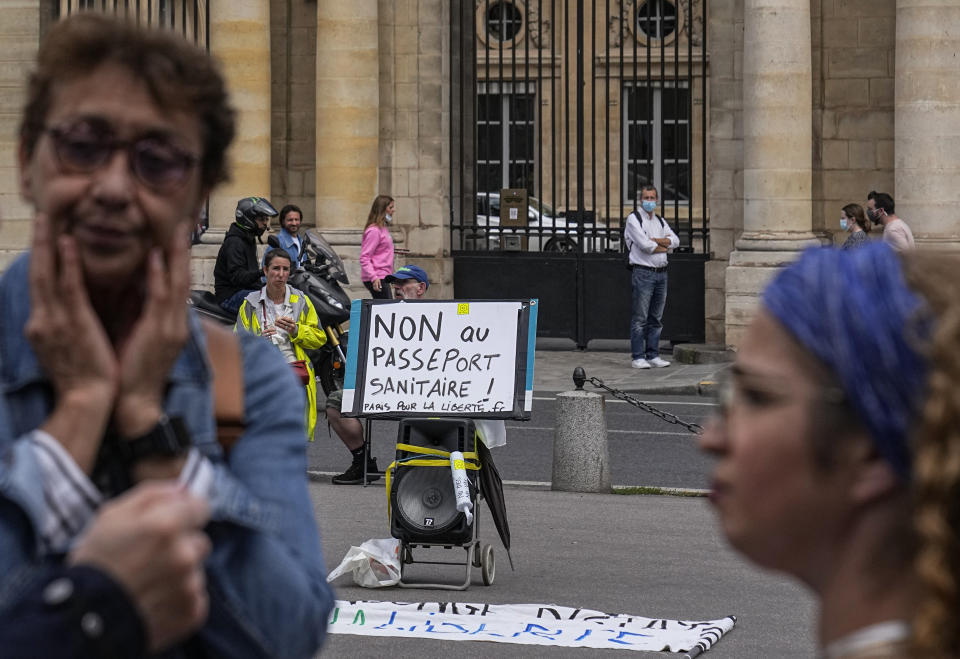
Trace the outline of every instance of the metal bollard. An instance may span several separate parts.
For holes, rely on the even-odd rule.
[[[552,479],[552,490],[600,493],[609,493],[611,489],[609,466],[609,457],[605,416],[605,399],[601,394],[580,390],[559,393],[557,397],[557,419],[555,431]]]

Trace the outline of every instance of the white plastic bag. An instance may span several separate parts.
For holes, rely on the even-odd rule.
[[[373,539],[363,542],[359,547],[353,546],[349,549],[341,563],[329,573],[327,580],[330,582],[349,571],[352,571],[354,582],[363,587],[372,588],[392,586],[397,584],[400,580],[400,570],[401,566],[399,557],[400,541],[394,538],[386,539]]]
[[[505,422],[502,420],[480,419],[474,419],[475,426],[480,436],[481,441],[490,449],[506,445],[506,433]]]

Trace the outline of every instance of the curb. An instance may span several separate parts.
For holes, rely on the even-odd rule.
[[[710,379],[712,380],[704,380],[698,383],[699,394],[702,396],[716,396],[719,389],[719,382],[716,380]]]
[[[712,396],[716,384],[712,381],[702,381],[697,383],[693,383],[639,387],[635,386],[619,387],[607,382],[607,385],[629,394],[660,395],[689,395]],[[556,394],[574,390],[572,387],[567,389],[556,389],[550,388],[534,389],[534,394]],[[593,387],[589,388],[585,385],[584,390],[599,393],[603,391]]]
[[[512,489],[551,492],[562,494],[632,496],[670,496],[703,497],[708,495],[710,490],[706,489],[648,485],[611,484],[611,492],[568,492],[560,490],[553,490],[551,482],[504,480],[503,485]],[[336,475],[336,471],[308,470],[306,473],[309,481],[322,484],[331,485],[329,478]],[[382,479],[371,483],[366,487],[375,487],[379,484],[380,488],[384,488],[386,482]],[[614,490],[635,490],[649,490],[649,492],[636,493],[618,492]],[[353,487],[362,487],[361,484],[343,486],[346,488]]]

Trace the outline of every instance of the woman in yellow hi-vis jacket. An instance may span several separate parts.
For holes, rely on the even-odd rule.
[[[250,293],[241,305],[235,327],[236,332],[249,332],[268,339],[278,348],[306,387],[305,426],[308,440],[313,442],[316,419],[316,382],[313,367],[305,351],[320,348],[326,341],[326,335],[318,325],[318,316],[312,303],[304,293],[287,284],[291,267],[290,257],[284,249],[273,249],[266,254],[264,261],[264,271],[267,283],[261,290]]]

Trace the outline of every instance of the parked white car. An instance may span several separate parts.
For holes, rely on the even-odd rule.
[[[468,250],[498,250],[502,248],[509,251],[524,251],[524,237],[526,237],[526,251],[562,252],[576,252],[578,239],[578,225],[568,221],[563,211],[558,212],[550,206],[533,197],[528,197],[527,227],[500,227],[500,193],[476,193],[477,206],[476,225],[463,225],[464,237],[464,248]],[[603,222],[584,224],[584,250],[590,252],[620,251],[620,229],[608,229]]]

